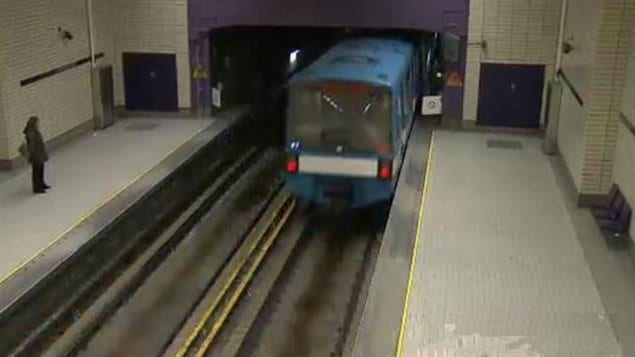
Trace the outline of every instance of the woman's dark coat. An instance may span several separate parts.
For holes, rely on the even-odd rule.
[[[40,132],[37,127],[35,122],[29,121],[23,132],[25,134],[28,151],[28,158],[30,163],[43,163],[47,161],[49,157],[46,148],[43,138]]]

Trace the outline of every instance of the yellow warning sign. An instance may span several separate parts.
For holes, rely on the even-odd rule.
[[[446,86],[451,87],[462,87],[463,83],[460,75],[458,71],[454,70],[451,74],[448,79]]]
[[[207,69],[205,68],[200,67],[196,67],[193,71],[192,75],[193,79],[207,79],[208,75]]]

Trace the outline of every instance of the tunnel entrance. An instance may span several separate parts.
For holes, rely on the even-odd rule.
[[[287,78],[295,72],[304,68],[316,59],[330,47],[339,41],[346,38],[367,36],[380,37],[395,37],[409,41],[418,46],[435,46],[433,60],[434,65],[426,69],[425,75],[437,78],[432,72],[443,72],[439,61],[434,61],[442,55],[437,45],[440,41],[439,34],[412,30],[354,29],[344,28],[239,26],[212,30],[209,35],[210,78],[209,83],[210,102],[212,113],[230,107],[246,105],[262,105],[284,95],[284,90]],[[433,83],[429,91],[439,90],[438,83]],[[424,59],[424,63],[431,59]]]

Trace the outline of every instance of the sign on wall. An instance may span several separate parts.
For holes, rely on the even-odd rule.
[[[448,78],[446,85],[448,87],[463,87],[463,82],[461,78],[461,76],[457,70],[454,70],[450,75]]]
[[[222,107],[221,106],[221,91],[222,90],[215,87],[213,88],[212,89],[212,105],[218,108]]]
[[[441,96],[424,96],[422,104],[422,115],[442,115],[442,100]]]

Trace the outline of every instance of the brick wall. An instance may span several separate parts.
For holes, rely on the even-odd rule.
[[[22,140],[22,130],[29,116],[36,115],[42,117],[41,127],[45,140],[50,140],[76,127],[92,120],[93,114],[90,80],[90,63],[85,64],[25,86],[20,85],[19,81],[89,56],[90,52],[86,1],[46,0],[1,0],[0,5],[0,62],[2,70],[0,74],[0,160],[10,160],[18,156],[17,148]],[[124,105],[124,96],[121,52],[146,52],[174,53],[177,57],[179,107],[190,107],[190,86],[187,20],[187,5],[185,0],[92,0],[92,7],[95,51],[105,56],[97,62],[114,65],[116,105]],[[73,41],[63,41],[57,31],[60,26],[74,35]]]
[[[620,187],[631,206],[635,209],[635,135],[629,131],[626,125],[620,121],[618,128],[618,134],[615,157],[614,172],[614,177],[615,181]],[[621,111],[625,118],[635,127],[635,34],[631,33],[631,40],[630,57],[628,61]],[[632,220],[630,234],[635,241],[635,219]],[[635,23],[631,22],[631,28],[634,32]]]
[[[567,167],[574,182],[576,188],[580,188],[583,165],[585,119],[584,121],[585,114],[584,109],[578,102],[572,91],[569,87],[563,86],[560,111],[561,113],[558,123],[558,137],[557,139],[561,155],[563,156]]]
[[[6,127],[5,119],[3,99],[2,87],[0,84],[0,159],[4,157],[8,157],[7,151],[8,151],[7,143],[8,143]],[[2,83],[3,75],[3,70],[4,66],[2,61],[2,57],[0,54],[0,83]],[[0,31],[0,49],[2,49],[3,38],[2,31]]]
[[[594,0],[570,0],[568,4],[564,30],[564,40],[574,48],[569,54],[563,54],[561,70],[569,81],[573,88],[565,85],[563,91],[563,98],[561,103],[558,136],[558,140],[560,151],[573,179],[576,189],[580,190],[582,177],[585,141],[586,112],[584,106],[577,101],[574,92],[580,96],[582,100],[587,99],[590,85],[590,81],[596,48],[597,36],[600,26],[600,17],[595,15],[602,9],[602,1]]]
[[[564,127],[567,133],[560,132],[558,136],[578,136],[571,142],[561,141],[560,146],[580,194],[606,194],[614,181],[614,166],[624,164],[616,162],[616,147],[619,128],[626,64],[631,44],[632,25],[635,20],[635,0],[615,0],[585,1],[570,1],[566,27],[567,39],[573,44],[573,51],[563,56],[563,71],[575,91],[579,93],[583,100],[583,105],[578,104],[579,108],[561,106],[560,120],[571,124]],[[566,146],[572,142],[584,142],[581,155],[581,172],[577,172],[579,153],[574,156],[565,154],[574,150]],[[584,126],[584,131],[580,132],[573,127]]]
[[[618,137],[615,155],[615,160],[614,173],[615,181],[619,186],[621,190],[633,209],[635,209],[635,137],[624,126],[620,126],[618,130]],[[630,235],[635,241],[635,218],[634,217],[631,222]]]
[[[600,27],[600,16],[595,16],[602,10],[602,1],[594,0],[569,0],[564,31],[564,39],[574,47],[570,53],[563,55],[562,62],[562,70],[583,99],[587,98],[588,89],[590,84],[591,72],[596,51],[598,36],[598,31]]]
[[[179,108],[189,108],[191,100],[190,93],[190,71],[188,37],[187,0],[114,0],[115,52],[114,64],[115,68],[115,100],[117,105],[124,105],[125,97],[123,81],[122,52],[150,52],[176,54],[178,85]]]
[[[3,119],[5,135],[4,149],[0,149],[0,159],[9,159],[18,155],[17,148],[22,139],[22,129],[29,116],[38,115],[42,118],[41,127],[45,140],[57,136],[92,118],[89,65],[87,64],[25,86],[20,85],[21,80],[66,64],[88,56],[88,38],[86,28],[86,10],[84,1],[46,0],[2,0],[0,4],[0,23],[2,27],[2,40],[0,44],[0,62],[4,68],[0,80],[0,92],[3,98]],[[75,38],[71,41],[63,41],[56,30],[60,26],[72,33]]]
[[[621,111],[630,122],[635,126],[635,33],[631,33],[631,42],[630,55],[627,64],[627,75],[625,76],[623,96]],[[631,31],[635,31],[635,22],[631,22]]]
[[[115,56],[114,44],[115,22],[114,23],[115,14],[114,0],[92,0],[93,36],[95,51],[97,53],[103,53],[104,57],[97,63],[105,63],[113,65]]]
[[[468,33],[468,43],[463,118],[469,120],[476,120],[477,114],[481,63],[547,64],[546,73],[547,78],[551,77],[556,59],[557,36],[560,17],[561,0],[471,0]],[[481,42],[486,42],[486,50],[479,47]]]

